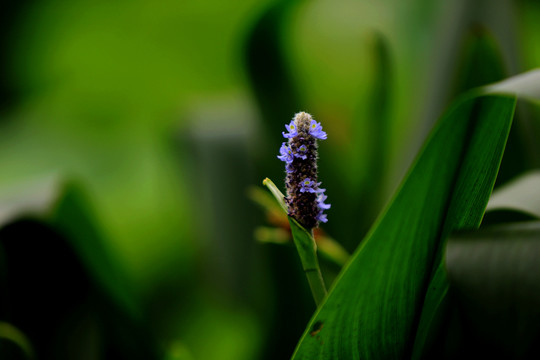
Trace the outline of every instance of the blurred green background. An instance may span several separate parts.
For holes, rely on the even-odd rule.
[[[329,136],[320,146],[320,176],[332,204],[324,230],[352,252],[400,180],[439,115],[459,92],[540,66],[540,4],[534,1],[313,1],[110,1],[24,0],[0,4],[0,242],[0,299],[0,351],[16,359],[26,347],[40,359],[86,358],[231,359],[288,359],[315,308],[293,247],[256,243],[253,229],[266,223],[263,211],[247,196],[248,188],[268,176],[280,185],[285,172],[277,158],[283,127],[297,111],[306,110],[322,123]],[[518,141],[532,154],[514,169],[508,164],[507,178],[520,171],[540,166],[536,145]],[[494,72],[481,73],[478,63],[488,59]],[[331,278],[340,269],[322,263]],[[14,339],[19,332],[28,341]]]

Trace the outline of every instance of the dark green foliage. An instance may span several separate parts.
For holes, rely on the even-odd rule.
[[[451,100],[463,93],[474,88],[482,86],[499,81],[505,78],[508,74],[502,59],[501,54],[495,39],[489,31],[484,27],[478,24],[471,27],[464,37],[454,78],[453,90],[451,96]]]
[[[45,190],[41,197],[52,201],[31,205],[23,200],[24,191],[17,200],[21,205],[11,209],[11,220],[5,219],[0,228],[0,250],[3,255],[0,306],[0,321],[10,324],[22,332],[28,339],[36,357],[40,359],[74,359],[84,353],[88,359],[159,359],[154,341],[143,320],[140,305],[134,301],[134,295],[126,289],[128,282],[121,277],[119,271],[111,262],[103,246],[103,241],[81,189],[73,183],[62,187],[58,182]]]
[[[269,138],[272,144],[280,144],[282,140],[283,123],[287,123],[299,109],[300,99],[292,74],[291,64],[286,56],[285,45],[285,27],[287,23],[287,18],[296,5],[302,1],[278,1],[267,9],[255,23],[246,40],[245,49],[245,61],[250,83],[262,116],[264,120],[265,133]],[[275,162],[276,169],[268,175],[280,175],[283,171],[279,163]],[[268,164],[272,170],[272,165]]]
[[[447,351],[455,358],[491,358],[532,359],[540,356],[538,345],[540,337],[540,223],[535,221],[487,227],[478,231],[455,234],[449,239],[446,250],[446,266],[451,286],[452,296],[456,311],[453,315],[454,327],[449,329],[446,339],[451,338],[457,339]]]

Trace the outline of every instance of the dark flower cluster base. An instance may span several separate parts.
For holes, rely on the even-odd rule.
[[[322,130],[322,126],[313,119],[310,114],[303,112],[298,112],[290,123],[285,126],[288,132],[283,132],[283,137],[290,139],[282,144],[278,158],[286,163],[286,187],[287,191],[286,202],[288,206],[288,214],[308,230],[318,226],[319,222],[327,222],[327,218],[323,211],[331,207],[325,203],[327,196],[323,193],[327,190],[320,188],[321,184],[318,180],[317,167],[318,151],[317,139],[323,140],[327,138],[327,134]]]

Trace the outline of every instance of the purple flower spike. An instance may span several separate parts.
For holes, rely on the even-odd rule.
[[[287,132],[283,132],[283,136],[288,139],[288,143],[282,144],[278,158],[285,162],[287,195],[285,199],[288,207],[288,215],[294,218],[308,230],[318,226],[322,222],[328,222],[324,210],[330,209],[330,204],[325,203],[326,198],[325,189],[320,187],[322,182],[318,182],[317,163],[318,139],[326,139],[327,135],[322,129],[321,123],[316,122],[307,112],[298,112],[292,121],[286,126]]]
[[[280,160],[285,162],[288,164],[292,163],[293,159],[294,161],[294,156],[292,151],[290,147],[285,143],[283,143],[280,149],[280,156],[277,156]]]
[[[324,140],[327,139],[327,133],[322,130],[322,125],[314,120],[311,120],[310,126],[309,127],[309,131],[310,135],[318,139]]]
[[[282,132],[283,136],[286,138],[292,138],[298,135],[298,133],[296,125],[293,118],[293,120],[287,125],[285,125],[286,130],[287,128],[288,133]]]

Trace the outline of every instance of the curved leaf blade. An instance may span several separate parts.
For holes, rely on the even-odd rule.
[[[441,355],[428,352],[433,351],[440,351],[435,341],[440,334],[442,326],[448,326],[449,317],[452,304],[448,297],[450,284],[448,280],[444,263],[441,258],[431,280],[425,299],[413,349],[412,359],[439,357]],[[479,89],[486,94],[505,94],[509,96],[523,97],[529,100],[539,100],[538,93],[535,93],[534,84],[540,82],[540,71],[534,70]],[[483,224],[490,223],[527,220],[533,217],[521,213],[509,211],[493,211],[487,213],[483,219],[476,217],[464,217],[465,223],[458,229],[469,229],[478,227],[481,219]],[[508,160],[508,149],[505,149],[504,158],[500,160],[502,164],[497,175],[497,181],[507,176],[509,171],[504,171],[504,159]],[[514,160],[520,156],[516,154],[515,149],[510,149],[510,155]],[[511,145],[512,137],[511,131],[505,146]],[[486,212],[490,210],[490,204],[488,203]],[[529,199],[529,206],[535,201]],[[477,212],[477,216],[481,217],[483,213]],[[490,201],[497,196],[497,191]],[[512,138],[516,138],[515,132]]]

